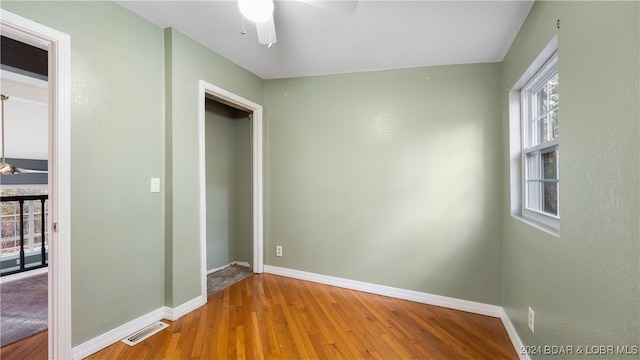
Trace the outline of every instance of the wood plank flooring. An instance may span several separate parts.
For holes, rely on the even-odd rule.
[[[518,358],[500,319],[344,289],[267,274],[252,276],[209,298],[206,305],[173,322],[163,320],[170,324],[168,328],[132,347],[118,342],[87,358],[91,360],[118,359],[301,359],[514,359]],[[43,352],[26,352],[20,349],[33,346],[14,344],[2,349],[1,359],[46,359],[46,331]]]
[[[44,331],[25,339],[0,348],[0,359],[7,360],[15,359],[16,360],[47,359],[48,349],[48,331]]]

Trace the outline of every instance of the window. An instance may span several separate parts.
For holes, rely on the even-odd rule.
[[[557,229],[559,225],[559,193],[560,188],[559,169],[559,102],[558,59],[556,52],[550,58],[521,90],[521,127],[522,133],[521,146],[522,182],[522,216]]]

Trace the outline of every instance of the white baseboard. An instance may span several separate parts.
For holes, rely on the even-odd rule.
[[[153,323],[163,319],[164,312],[162,308],[160,308],[116,328],[75,347],[72,348],[72,359],[82,359],[115,343],[135,332]]]
[[[264,272],[266,273],[288,277],[334,286],[376,294],[406,300],[458,310],[497,318],[501,319],[516,352],[521,360],[530,360],[529,356],[520,354],[523,345],[516,331],[503,308],[499,306],[465,300],[443,296],[375,284],[341,278],[307,272],[268,265],[264,265]]]
[[[190,312],[193,311],[206,304],[206,298],[199,296],[175,308],[163,307],[163,314],[165,319],[172,321],[176,320]]]
[[[232,263],[225,265],[220,267],[208,270],[207,271],[207,275],[211,274],[211,273],[219,271],[224,269],[232,265]]]
[[[530,360],[529,354],[522,353],[522,349],[524,348],[523,344],[516,331],[514,327],[504,309],[502,309],[502,313],[501,319],[504,326],[520,360]]]
[[[163,319],[174,321],[192,311],[206,304],[206,300],[199,296],[175,308],[163,307],[153,311],[116,328],[75,347],[71,350],[73,359],[82,359],[111,345],[140,330],[154,323]]]
[[[221,267],[212,269],[207,271],[207,275],[211,274],[211,273],[219,271],[224,269],[228,267],[233,265],[237,265],[245,267],[251,267],[251,265],[247,262],[238,261],[234,261],[230,263]]]
[[[500,318],[504,312],[502,307],[498,306],[443,296],[375,284],[341,278],[312,273],[268,265],[264,265],[264,272],[277,275],[329,285],[380,295],[432,305],[444,307],[488,316]]]
[[[521,360],[530,360],[529,356],[520,354],[523,345],[516,331],[503,308],[499,306],[409,290],[335,277],[268,265],[264,265],[264,272],[277,275],[375,294],[432,305],[444,307],[493,317],[500,318],[518,355]],[[164,319],[174,321],[192,311],[206,304],[206,300],[199,296],[175,308],[162,307],[75,347],[71,350],[73,359],[82,359],[96,352],[157,321]]]

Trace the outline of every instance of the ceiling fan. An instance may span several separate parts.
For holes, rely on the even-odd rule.
[[[273,17],[274,5],[274,0],[238,0],[238,6],[240,11],[245,18],[255,23],[258,37],[258,42],[271,48],[277,41],[275,29],[275,22]],[[296,0],[315,7],[348,15],[353,15],[358,5],[358,0]]]

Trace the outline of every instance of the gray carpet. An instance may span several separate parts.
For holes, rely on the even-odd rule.
[[[253,270],[251,268],[238,265],[232,265],[228,267],[210,274],[207,277],[207,291],[208,297],[227,288],[253,274]]]
[[[48,273],[44,273],[26,278],[7,282],[0,284],[0,346],[5,346],[9,344],[36,334],[47,329],[48,325]]]

